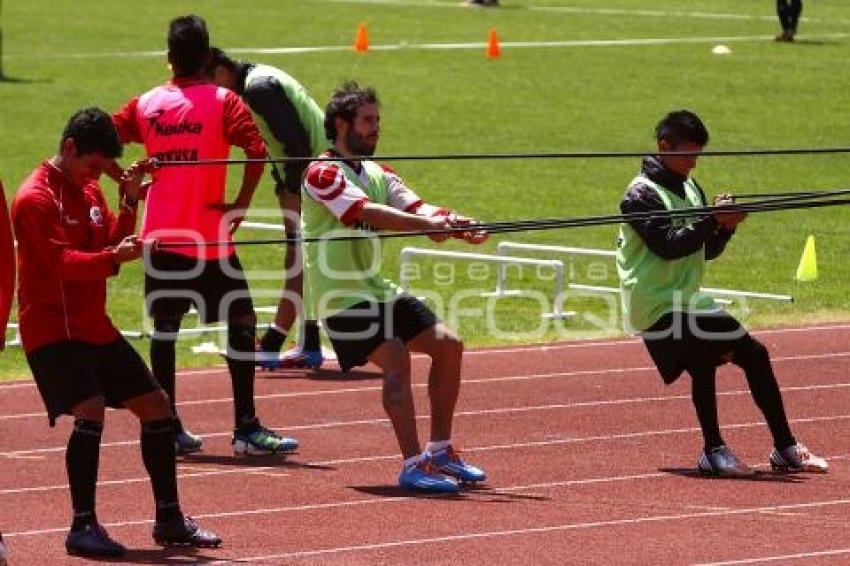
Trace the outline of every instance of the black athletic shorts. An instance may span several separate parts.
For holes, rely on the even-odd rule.
[[[198,311],[200,319],[206,324],[232,319],[253,312],[253,304],[241,264],[235,253],[225,258],[206,260],[165,252],[158,252],[150,255],[150,265],[146,265],[145,294],[148,313],[154,318],[183,316],[193,304]]]
[[[27,355],[27,360],[46,408],[51,428],[55,424],[56,418],[63,414],[70,414],[74,406],[90,397],[102,395],[108,407],[122,408],[126,401],[150,392],[160,390],[160,386],[140,356],[123,337],[105,345],[96,345],[73,340],[57,342],[44,346]]]
[[[402,294],[390,302],[374,302],[364,301],[325,319],[324,324],[337,356],[342,371],[348,371],[354,367],[366,364],[368,356],[381,344],[396,337],[406,343],[426,329],[435,326],[438,322],[436,315],[422,302],[407,294]]]
[[[641,334],[648,351],[665,383],[671,384],[685,371],[690,367],[715,367],[725,364],[732,352],[747,345],[755,340],[737,320],[724,311],[688,313],[675,312],[664,315],[649,329]]]

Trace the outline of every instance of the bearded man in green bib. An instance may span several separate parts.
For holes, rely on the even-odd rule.
[[[698,469],[705,474],[738,477],[752,476],[755,472],[733,453],[722,437],[718,421],[715,376],[717,367],[730,362],[742,368],[754,400],[766,419],[775,444],[768,459],[775,470],[827,472],[827,460],[813,454],[792,435],[785,412],[783,402],[767,349],[747,332],[737,320],[718,307],[712,298],[700,292],[706,262],[720,256],[746,214],[742,212],[721,210],[735,201],[727,194],[716,197],[714,203],[718,209],[711,214],[671,217],[667,212],[684,209],[705,207],[707,203],[704,191],[689,175],[697,165],[698,155],[708,143],[708,131],[697,115],[684,109],[667,114],[655,127],[659,155],[645,157],[640,172],[627,189],[620,207],[623,214],[650,213],[621,225],[617,256],[618,272],[621,280],[624,323],[627,330],[640,334],[665,383],[671,384],[685,371],[692,378],[692,398],[704,439],[704,447],[698,461]],[[664,155],[669,152],[686,152],[690,155]]]
[[[371,362],[383,369],[383,404],[394,429],[404,459],[398,484],[404,489],[456,493],[460,483],[484,482],[485,472],[461,460],[451,438],[453,416],[459,392],[463,344],[453,331],[446,327],[424,303],[409,295],[381,276],[380,240],[369,235],[383,230],[402,231],[443,231],[462,226],[470,228],[453,234],[473,244],[482,243],[488,235],[472,226],[472,220],[422,201],[392,169],[362,157],[373,155],[378,141],[380,118],[378,98],[374,90],[348,82],[333,93],[325,111],[324,131],[333,146],[307,168],[302,187],[302,232],[305,238],[305,294],[308,309],[321,317],[343,371]],[[425,353],[431,360],[428,387],[431,408],[430,441],[422,451],[418,438],[411,384],[411,352]],[[448,232],[430,234],[431,240],[442,241],[453,235]]]

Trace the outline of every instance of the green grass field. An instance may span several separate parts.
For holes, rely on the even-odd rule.
[[[332,88],[350,77],[377,87],[383,101],[381,155],[614,150],[637,151],[653,148],[653,124],[667,111],[684,107],[700,113],[712,133],[711,149],[849,145],[850,111],[843,98],[850,47],[850,9],[843,0],[807,2],[797,44],[777,44],[769,39],[778,29],[771,2],[659,0],[650,4],[636,0],[504,0],[499,10],[462,9],[457,2],[385,1],[258,0],[252,3],[161,1],[137,3],[56,0],[4,3],[2,21],[5,81],[0,82],[0,173],[9,194],[55,146],[69,114],[92,103],[110,111],[168,77],[163,50],[167,24],[172,17],[191,12],[207,18],[213,42],[227,49],[245,49],[244,58],[281,67],[299,79],[323,106]],[[848,318],[847,211],[846,207],[753,215],[708,273],[707,285],[795,295],[795,304],[751,301],[750,326],[766,326]],[[395,167],[426,200],[490,221],[614,213],[624,188],[639,167],[639,159],[560,161],[548,160],[396,162]],[[801,189],[832,189],[849,186],[850,157],[837,155],[810,157],[703,158],[695,176],[709,192],[770,192]],[[469,346],[530,339],[542,341],[599,334],[587,320],[543,327],[538,337],[528,333],[540,325],[540,304],[529,299],[503,299],[495,306],[495,323],[508,336],[491,334],[482,315],[461,315],[456,326]],[[613,249],[615,226],[499,236],[475,251],[491,252],[501,240]],[[110,312],[121,328],[141,328],[141,271],[133,265],[110,283]],[[460,263],[450,278],[446,267],[423,261],[420,288],[436,291],[448,302],[458,289],[492,289],[495,277],[479,280]],[[366,55],[343,50],[258,55],[250,49],[286,47],[351,46],[358,23],[367,22],[373,49]],[[821,278],[813,283],[795,283],[794,274],[806,235],[816,235]],[[242,260],[248,270],[275,269],[281,262],[282,246],[243,248]],[[483,47],[424,49],[420,45],[484,43],[489,29],[495,26],[504,45],[501,59],[487,60]],[[385,245],[385,274],[397,280],[399,251],[404,245],[433,246],[425,240],[392,240]],[[276,219],[271,179],[265,179],[254,201],[259,220]],[[29,375],[19,348],[0,355],[0,375],[11,378]],[[590,281],[587,262],[575,262],[576,282],[613,285],[616,281],[613,268]],[[181,366],[217,364],[217,357],[191,354],[187,340],[177,361]],[[546,292],[552,288],[528,270],[511,283]],[[567,307],[607,317],[598,299],[570,302]],[[513,47],[512,42],[586,42],[572,45]],[[279,280],[254,280],[257,293],[277,289]],[[614,40],[671,39],[665,44],[609,43]],[[713,44],[729,44],[732,55],[711,55]],[[462,309],[485,307],[485,299],[468,299]],[[269,236],[244,230],[240,238]],[[456,242],[443,249],[467,250]],[[130,149],[128,159],[141,155],[137,148]],[[135,342],[146,355],[147,342]]]

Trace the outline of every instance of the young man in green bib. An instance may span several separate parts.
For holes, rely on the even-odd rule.
[[[444,230],[469,224],[472,220],[424,203],[391,169],[361,157],[373,155],[379,138],[379,102],[374,90],[349,82],[333,93],[325,112],[325,133],[334,146],[321,156],[329,159],[310,163],[302,187],[302,232],[308,241],[305,246],[306,293],[314,310],[321,316],[343,370],[373,362],[383,370],[383,404],[393,426],[404,460],[398,484],[405,489],[455,493],[460,483],[485,481],[485,472],[461,460],[451,441],[452,421],[459,392],[463,345],[457,336],[439,321],[425,304],[400,290],[396,285],[381,277],[381,240],[361,237],[383,230],[401,231]],[[411,385],[411,352],[422,352],[432,359],[428,386],[431,408],[431,440],[422,452],[418,438]],[[471,243],[482,243],[488,235],[473,228],[457,235]],[[446,240],[450,233],[431,234],[434,241]]]
[[[664,212],[707,206],[703,189],[688,175],[696,167],[698,154],[708,142],[708,131],[696,115],[686,109],[669,113],[656,126],[657,147],[661,155],[645,157],[640,172],[627,189],[620,206],[622,213],[658,213],[621,224],[617,258],[618,271],[621,280],[624,321],[627,329],[640,334],[665,383],[671,384],[685,371],[692,377],[692,398],[705,442],[698,464],[699,471],[711,475],[740,477],[753,475],[754,471],[735,455],[722,438],[717,415],[715,375],[717,366],[730,362],[743,368],[753,398],[766,420],[775,443],[769,459],[773,468],[788,471],[827,472],[827,461],[813,454],[793,436],[787,420],[781,395],[766,348],[749,334],[736,320],[718,307],[712,298],[699,292],[706,262],[721,255],[738,226],[746,217],[746,213],[717,211],[712,214],[672,218]],[[731,196],[722,194],[713,201],[718,206],[733,204]],[[676,151],[695,153],[691,155],[662,155]]]
[[[241,96],[251,111],[272,159],[315,157],[328,146],[324,131],[324,112],[298,81],[278,68],[244,61],[235,61],[219,48],[212,47],[207,73],[217,85],[228,88]],[[281,356],[280,352],[289,331],[299,313],[303,295],[301,247],[291,243],[286,246],[284,262],[286,277],[284,293],[279,302],[274,320],[258,343],[257,364],[268,370],[283,368],[306,368],[317,369],[323,364],[318,325],[314,319],[305,319],[301,334],[301,344],[287,351]],[[308,161],[273,162],[271,170],[287,237],[294,239],[298,237],[301,205],[301,183]]]

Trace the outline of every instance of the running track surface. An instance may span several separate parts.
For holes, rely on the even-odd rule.
[[[280,564],[514,564],[695,564],[850,563],[850,324],[758,332],[771,351],[795,435],[818,453],[831,458],[828,475],[777,475],[765,466],[772,442],[738,369],[724,366],[718,377],[720,416],[727,441],[743,459],[763,471],[754,481],[700,478],[694,471],[701,440],[690,402],[688,378],[663,387],[640,343],[634,340],[467,351],[454,436],[466,458],[489,471],[490,481],[457,497],[414,497],[394,487],[400,464],[394,437],[380,405],[380,378],[373,367],[345,378],[334,371],[257,374],[257,411],[267,425],[301,440],[301,452],[286,459],[237,459],[230,452],[231,403],[228,378],[222,368],[182,373],[178,385],[179,409],[185,423],[206,438],[205,452],[178,461],[183,508],[225,539],[218,550],[160,549],[151,540],[152,497],[138,450],[138,425],[126,412],[109,412],[101,454],[97,513],[112,535],[132,549],[122,563],[170,564],[230,562]],[[71,422],[66,417],[54,430],[48,429],[37,392],[31,382],[0,383],[0,523],[10,550],[10,565],[82,563],[64,554],[64,541],[70,513],[64,466],[64,447]],[[414,358],[414,378],[421,437],[427,436],[427,359]]]

